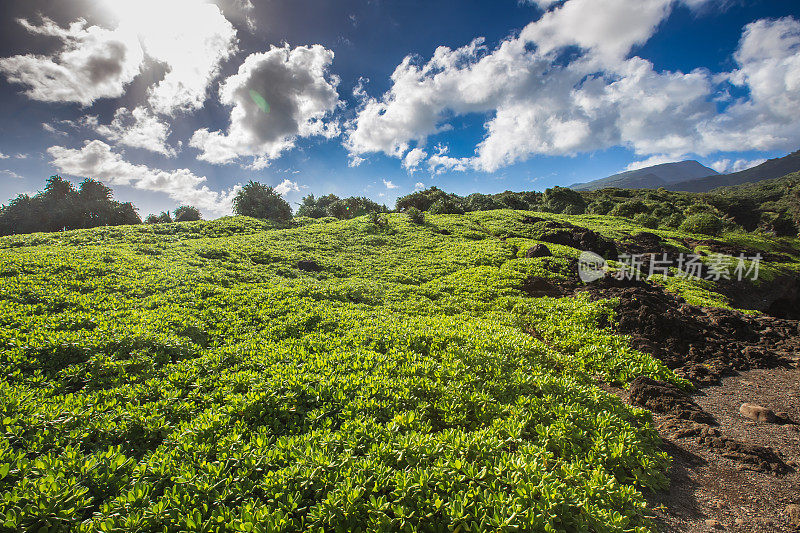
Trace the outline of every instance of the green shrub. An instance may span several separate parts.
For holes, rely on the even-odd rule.
[[[421,225],[425,223],[425,216],[423,212],[415,207],[410,207],[406,212],[410,222],[414,224]]]
[[[271,187],[251,180],[238,192],[233,201],[233,211],[238,215],[279,222],[285,222],[291,219],[292,213],[290,205]]]
[[[174,215],[174,221],[177,222],[196,221],[201,220],[201,214],[198,208],[191,206],[180,206],[175,210]]]
[[[719,235],[723,227],[723,221],[717,216],[707,212],[701,212],[688,216],[680,226],[679,229],[684,232],[711,235]]]
[[[681,213],[675,213],[664,219],[662,225],[668,228],[677,228],[684,222],[685,218]]]
[[[428,211],[432,214],[464,214],[464,210],[460,203],[453,198],[447,197],[439,199],[431,205]]]
[[[616,205],[608,214],[611,216],[616,216],[629,218],[633,218],[635,215],[649,212],[649,208],[643,201],[636,199],[632,199]]]
[[[633,221],[637,224],[647,228],[656,229],[659,225],[659,220],[656,216],[644,213],[641,213],[634,216]]]
[[[590,203],[587,207],[586,212],[590,214],[606,215],[613,209],[615,205],[613,201],[607,198],[601,198]]]
[[[557,186],[545,190],[542,199],[542,206],[543,210],[554,213],[577,214],[584,214],[586,207],[586,202],[582,195],[577,191],[564,187]]]

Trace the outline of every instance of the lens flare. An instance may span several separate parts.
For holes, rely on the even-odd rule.
[[[256,105],[265,113],[270,113],[270,107],[268,103],[261,94],[254,90],[250,88],[249,93],[251,98]]]

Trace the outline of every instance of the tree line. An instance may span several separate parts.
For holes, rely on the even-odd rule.
[[[500,209],[539,211],[572,215],[589,214],[625,217],[645,227],[681,228],[690,231],[701,229],[711,234],[726,230],[764,230],[780,235],[797,235],[800,224],[800,172],[776,179],[703,193],[685,193],[657,190],[606,189],[584,192],[556,186],[541,192],[505,192],[497,194],[476,193],[465,196],[448,193],[435,186],[397,198],[395,210],[408,213],[416,223],[424,222],[424,214],[462,214],[467,212]],[[142,223],[136,208],[129,202],[121,203],[114,200],[112,189],[96,180],[84,179],[77,188],[56,174],[48,179],[43,190],[33,196],[21,195],[0,207],[0,235],[52,231]],[[288,223],[293,217],[291,206],[273,187],[251,180],[239,190],[233,200],[233,213],[279,223]],[[365,197],[341,198],[332,194],[319,197],[310,194],[303,198],[296,213],[298,217],[348,219],[369,214],[376,216],[389,212],[388,208]],[[143,223],[152,224],[201,220],[201,213],[195,206],[183,205],[174,210],[148,215]]]

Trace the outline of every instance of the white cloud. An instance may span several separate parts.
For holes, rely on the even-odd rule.
[[[419,148],[414,148],[408,152],[405,156],[403,163],[403,167],[412,172],[419,168],[420,164],[424,161],[427,156],[427,154],[423,149]]]
[[[735,160],[727,159],[723,159],[716,161],[710,165],[716,171],[723,174],[737,172],[757,166],[765,162],[767,160],[762,158],[753,160],[739,159]]]
[[[96,132],[117,143],[131,147],[144,149],[170,157],[174,157],[176,153],[175,149],[167,145],[167,139],[170,133],[169,125],[161,121],[144,107],[137,107],[131,111],[124,107],[120,107],[115,113],[112,122],[108,125],[96,124],[96,117],[87,121]]]
[[[569,155],[617,146],[631,148],[640,158],[683,159],[690,153],[705,156],[719,151],[795,149],[800,142],[800,121],[795,110],[800,108],[800,23],[792,18],[759,21],[746,27],[734,57],[739,69],[719,76],[701,68],[687,73],[656,70],[651,62],[638,57],[628,57],[633,46],[646,42],[677,2],[673,0],[567,0],[491,51],[479,39],[456,50],[441,46],[426,63],[407,56],[394,71],[391,88],[379,99],[362,94],[357,117],[348,124],[345,144],[352,158],[378,152],[412,162],[418,155],[408,148],[415,142],[421,149],[429,136],[448,130],[451,118],[480,112],[488,115],[485,137],[475,147],[474,156],[455,158],[443,148],[428,159],[428,167],[435,173],[476,169],[490,172],[536,155]],[[726,97],[730,82],[749,89],[749,97],[734,100]],[[695,9],[703,2],[684,2]]]
[[[366,159],[358,156],[352,155],[349,158],[348,163],[348,167],[353,168],[355,168],[361,165],[365,160]]]
[[[82,18],[63,29],[47,17],[39,26],[24,20],[20,21],[30,32],[57,38],[62,41],[62,50],[52,55],[20,55],[0,60],[0,72],[5,73],[10,82],[27,86],[26,94],[32,99],[50,102],[76,102],[88,107],[100,98],[115,98],[123,95],[126,87],[140,72],[145,55],[164,66],[167,72],[148,89],[148,102],[157,113],[172,114],[181,111],[193,111],[201,108],[207,97],[208,87],[218,74],[222,63],[237,51],[238,42],[235,28],[225,17],[218,6],[203,0],[140,0],[136,2],[103,2],[120,23],[114,30],[91,26]],[[247,0],[232,0],[232,11],[245,14],[253,5]]]
[[[670,11],[674,0],[571,0],[551,11],[546,13],[537,21],[527,26],[520,35],[522,40],[534,43],[538,46],[540,55],[548,54],[560,48],[573,45],[588,50],[597,55],[605,62],[623,60],[633,46],[648,41],[655,29]]]
[[[1,152],[0,153],[0,160],[3,159],[7,159],[11,156],[9,156]]]
[[[23,179],[23,176],[20,175],[13,171],[5,169],[1,170],[0,169],[0,173],[2,173],[6,174],[12,178],[17,179]]]
[[[629,164],[626,168],[627,171],[636,170],[653,166],[667,163],[671,163],[679,161],[679,159],[664,155],[656,154],[644,160],[636,161]]]
[[[319,45],[291,48],[287,45],[280,48],[273,46],[268,52],[252,54],[246,58],[236,74],[226,79],[220,87],[221,103],[232,107],[229,126],[226,132],[201,129],[194,133],[189,145],[201,150],[200,159],[217,164],[229,163],[241,156],[254,156],[252,168],[262,168],[281,155],[283,151],[293,148],[298,138],[317,136],[331,138],[339,134],[338,124],[329,119],[329,115],[340,105],[337,91],[338,77],[327,74],[334,57],[333,52]]]
[[[440,174],[449,171],[458,171],[462,172],[470,168],[475,166],[475,161],[470,158],[455,158],[447,155],[449,150],[445,145],[437,145],[435,154],[430,157],[428,161],[428,169],[435,174]]]
[[[17,153],[14,157],[18,159],[26,159],[28,158],[28,154],[24,153]]]
[[[202,107],[206,99],[209,85],[219,73],[221,64],[237,51],[238,43],[235,29],[216,5],[195,0],[140,0],[136,2],[118,2],[122,11],[121,28],[129,27],[141,37],[146,54],[157,61],[165,64],[168,70],[164,78],[149,90],[149,103],[155,111],[166,114],[193,111]]]
[[[49,123],[42,123],[42,127],[45,131],[54,135],[61,136],[65,136],[69,135],[67,133],[56,128],[56,127]]]
[[[123,30],[112,31],[95,26],[87,26],[87,20],[79,19],[66,28],[61,27],[48,18],[43,18],[41,25],[34,25],[25,20],[18,21],[31,33],[53,37],[61,41],[61,50],[51,56],[27,54],[0,59],[0,70],[10,82],[26,86],[25,94],[31,99],[48,102],[75,102],[87,107],[97,99],[119,97],[124,93],[126,85],[130,83],[139,72],[143,59],[143,52],[135,34]]]
[[[424,183],[420,182],[416,182],[414,186],[414,191],[420,191],[425,189],[425,187]]]
[[[392,183],[392,181],[389,181],[385,179],[382,180],[387,189],[397,189],[399,186]]]
[[[276,192],[281,195],[285,195],[292,191],[299,192],[303,189],[308,188],[305,186],[301,186],[296,182],[294,182],[288,179],[284,179],[280,184],[275,187]]]
[[[212,191],[205,183],[206,178],[197,176],[187,169],[168,170],[152,169],[144,165],[132,164],[113,151],[110,146],[99,140],[87,141],[81,149],[71,149],[59,146],[53,146],[46,151],[53,159],[53,165],[65,174],[82,177],[89,176],[113,185],[124,185],[146,190],[165,193],[178,203],[196,206],[204,212],[216,215],[222,215],[231,213],[232,200],[238,190],[239,185],[225,192]]]

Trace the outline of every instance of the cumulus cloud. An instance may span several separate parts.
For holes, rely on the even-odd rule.
[[[559,7],[546,13],[536,22],[529,25],[522,31],[520,38],[524,41],[534,43],[538,48],[540,54],[549,54],[560,48],[573,45],[588,50],[602,58],[604,62],[623,59],[634,45],[641,44],[647,41],[661,21],[665,19],[673,4],[673,0],[570,0]]]
[[[424,161],[427,156],[427,154],[423,149],[419,148],[414,148],[407,153],[403,161],[403,167],[412,172],[419,168],[420,164]]]
[[[94,26],[88,26],[87,20],[79,19],[64,29],[46,16],[38,26],[25,20],[18,21],[31,33],[52,37],[61,41],[61,49],[51,56],[28,54],[0,59],[0,70],[7,78],[9,82],[26,86],[25,94],[32,99],[47,102],[74,102],[89,107],[96,99],[120,97],[124,92],[126,87],[139,73],[143,58],[143,52],[134,32],[119,30],[113,31]]]
[[[716,171],[723,174],[737,172],[757,166],[765,162],[767,160],[762,158],[760,159],[751,160],[741,159],[734,160],[728,159],[723,159],[716,161],[710,165]]]
[[[475,166],[475,161],[469,158],[456,158],[448,155],[449,149],[443,145],[438,145],[434,154],[428,159],[428,167],[431,172],[435,174],[440,174],[449,171],[465,171],[469,168]]]
[[[294,147],[298,138],[317,136],[332,138],[339,134],[338,124],[330,119],[330,114],[340,105],[337,90],[339,78],[327,73],[335,54],[319,45],[298,47],[293,49],[287,45],[283,47],[272,47],[268,52],[252,54],[246,58],[236,74],[226,79],[220,87],[220,101],[231,108],[229,128],[225,131],[196,130],[189,144],[201,150],[200,159],[217,164],[229,163],[242,156],[253,156],[252,168],[263,168],[285,151]]]
[[[160,120],[145,108],[136,106],[132,111],[122,107],[117,110],[111,123],[107,125],[96,124],[96,119],[93,127],[96,132],[110,140],[126,146],[144,149],[170,157],[174,157],[176,153],[175,149],[167,145],[167,138],[171,132],[168,124]]]
[[[420,182],[416,182],[414,186],[414,191],[420,191],[425,189],[425,187],[424,183]]]
[[[171,115],[181,111],[195,111],[203,106],[211,82],[218,76],[222,63],[234,55],[238,49],[236,30],[217,5],[200,0],[141,0],[137,2],[109,2],[106,6],[119,22],[117,28],[109,29],[89,25],[85,19],[79,19],[64,29],[45,16],[39,26],[24,20],[19,20],[31,33],[53,37],[61,41],[62,47],[57,53],[46,55],[20,55],[0,60],[0,69],[11,82],[27,86],[26,94],[32,99],[50,102],[76,102],[88,107],[100,98],[115,98],[123,95],[126,87],[140,72],[145,56],[164,66],[166,74],[148,88],[148,102],[155,112]],[[253,8],[248,0],[231,0],[230,11],[245,14]]]
[[[382,180],[386,188],[391,190],[392,189],[396,189],[400,187],[396,185],[391,181],[384,179]]]
[[[303,189],[308,187],[299,185],[299,184],[288,179],[284,179],[284,180],[274,188],[276,192],[281,195],[285,195],[291,192],[299,192]]]
[[[112,185],[125,185],[145,190],[165,193],[178,203],[196,206],[204,212],[214,215],[222,215],[231,213],[232,200],[239,188],[238,186],[223,192],[212,191],[205,183],[207,178],[197,176],[187,169],[170,170],[152,169],[144,165],[130,163],[120,155],[112,151],[110,146],[99,140],[88,141],[79,149],[72,149],[54,145],[46,151],[53,159],[52,164],[65,174],[76,176],[87,176],[101,180]]]
[[[11,157],[1,152],[0,153],[0,160],[5,159],[7,159]]]
[[[207,97],[207,91],[212,80],[218,76],[221,64],[234,55],[239,47],[235,29],[216,5],[195,0],[142,0],[117,9],[123,10],[120,27],[122,31],[129,27],[141,37],[145,52],[150,57],[166,66],[167,70],[165,77],[149,90],[149,103],[155,111],[166,114],[193,111],[202,107]]]
[[[67,133],[56,128],[56,127],[49,123],[42,123],[42,128],[47,132],[54,135],[63,136],[67,136],[68,134]]]
[[[426,63],[410,56],[404,59],[392,74],[390,89],[378,99],[362,94],[357,117],[347,125],[345,145],[353,158],[379,152],[411,162],[424,145],[429,137],[447,130],[453,117],[479,113],[488,115],[484,137],[475,147],[475,153],[457,157],[440,148],[428,160],[429,168],[435,173],[473,169],[490,172],[538,154],[569,155],[617,146],[631,148],[640,158],[680,159],[689,154],[707,155],[721,151],[794,149],[800,140],[800,124],[793,110],[800,108],[800,23],[792,18],[758,21],[746,27],[734,56],[736,71],[716,75],[704,69],[682,72],[657,71],[651,62],[629,54],[633,47],[647,41],[676,4],[676,0],[567,0],[491,50],[479,39],[456,50],[441,46]],[[747,88],[749,96],[738,99],[725,98],[731,84]],[[683,2],[697,8],[702,2]]]
[[[664,155],[656,154],[644,160],[635,161],[629,164],[626,168],[627,171],[637,170],[643,168],[667,163],[671,163],[679,161],[679,159]]]

